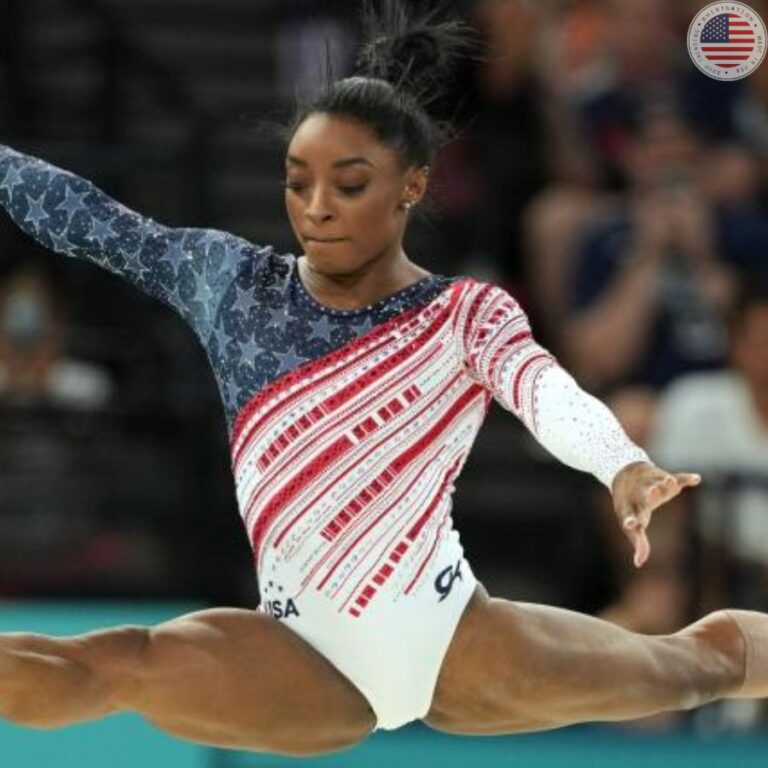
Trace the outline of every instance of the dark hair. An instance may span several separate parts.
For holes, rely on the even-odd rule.
[[[451,136],[450,124],[430,117],[429,109],[446,91],[448,78],[458,58],[470,55],[478,46],[476,35],[469,26],[458,20],[437,21],[443,11],[440,6],[419,14],[412,13],[401,0],[363,0],[361,16],[364,39],[351,76],[335,80],[330,65],[325,68],[329,81],[316,96],[306,102],[297,97],[294,115],[284,135],[288,142],[305,119],[315,113],[343,116],[357,120],[371,128],[379,140],[399,152],[406,165],[420,167],[431,163],[437,151]]]

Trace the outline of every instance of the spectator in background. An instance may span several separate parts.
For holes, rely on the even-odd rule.
[[[676,38],[672,10],[661,0],[578,0],[572,3],[547,3],[550,10],[544,32],[534,60],[549,149],[549,185],[528,205],[523,222],[526,251],[525,269],[531,296],[530,312],[551,349],[561,350],[561,329],[568,313],[568,287],[572,279],[572,253],[586,229],[602,216],[611,203],[608,191],[622,188],[616,158],[623,150],[624,125],[636,104],[676,76],[679,63],[678,49],[685,51],[684,43]]]
[[[107,405],[112,395],[112,384],[107,374],[95,365],[72,359],[66,355],[67,331],[67,315],[64,301],[49,270],[40,264],[26,259],[22,262],[7,264],[0,273],[0,404],[8,406],[33,406],[40,405],[74,409],[98,409]]]
[[[731,317],[730,368],[722,371],[689,375],[678,380],[661,396],[659,414],[650,444],[653,458],[674,467],[692,467],[703,476],[704,482],[698,492],[698,519],[704,548],[702,560],[705,564],[703,609],[718,608],[726,603],[761,610],[768,608],[768,280],[763,277],[746,280]]]
[[[57,268],[47,254],[39,258],[22,244],[22,258],[6,257],[0,268],[0,553],[0,595],[55,596],[63,594],[107,595],[168,594],[172,588],[184,590],[191,559],[189,537],[177,522],[189,514],[190,502],[179,490],[189,472],[176,442],[165,441],[156,433],[146,438],[140,426],[125,427],[118,411],[114,410],[116,390],[112,377],[102,367],[69,355],[69,308]],[[158,501],[147,505],[148,488]]]
[[[767,267],[762,254],[768,250],[768,219],[759,209],[738,200],[725,201],[715,196],[710,165],[712,153],[699,135],[666,105],[656,105],[641,119],[626,153],[626,168],[632,184],[627,196],[620,199],[603,221],[589,232],[575,258],[570,314],[563,339],[563,353],[579,379],[608,397],[621,421],[624,408],[634,416],[623,421],[636,441],[646,444],[656,392],[684,372],[721,367],[725,362],[726,340],[724,317],[732,302],[738,274]]]
[[[550,91],[557,90],[575,112],[578,135],[594,163],[593,173],[599,188],[625,189],[628,181],[624,172],[625,145],[633,140],[633,125],[648,103],[667,99],[710,140],[721,141],[737,137],[736,106],[746,88],[745,83],[733,82],[726,89],[718,82],[701,74],[693,65],[687,53],[686,33],[690,21],[700,8],[689,9],[683,4],[671,5],[663,0],[603,0],[599,2],[581,0],[564,12],[558,25],[561,30],[559,45],[555,45],[548,54],[548,75],[545,79]],[[585,26],[589,22],[591,49],[577,57],[580,30]]]
[[[726,165],[711,155],[710,174],[715,181],[736,194],[752,194],[732,187],[736,183],[750,185],[743,177],[744,168],[755,169],[761,148],[755,136],[768,134],[761,129],[759,93],[743,81],[728,83],[727,87],[695,70],[688,56],[685,37],[688,25],[701,4],[671,4],[658,0],[576,0],[550,16],[545,37],[535,61],[547,129],[550,183],[525,212],[526,269],[531,295],[530,311],[556,352],[561,346],[560,330],[568,315],[568,288],[573,278],[573,253],[584,233],[611,210],[616,193],[623,194],[634,182],[627,174],[626,156],[634,144],[637,125],[650,104],[665,102],[674,107],[707,143],[710,151],[727,142],[733,150]],[[721,167],[724,178],[716,178]]]

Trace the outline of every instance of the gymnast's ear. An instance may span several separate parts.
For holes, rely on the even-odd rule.
[[[422,200],[427,190],[429,178],[430,167],[426,165],[419,168],[412,167],[406,171],[406,183],[403,198],[404,203],[416,204]]]

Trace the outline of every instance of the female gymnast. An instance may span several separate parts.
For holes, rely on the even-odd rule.
[[[81,178],[6,147],[0,148],[0,202],[19,226],[52,251],[92,260],[178,310],[205,347],[224,400],[239,507],[253,548],[263,600],[257,610],[202,610],[150,628],[129,625],[65,639],[20,632],[0,635],[0,716],[32,728],[55,728],[124,711],[139,713],[158,728],[185,739],[213,746],[307,756],[352,747],[378,728],[393,729],[418,718],[440,731],[464,734],[503,734],[553,728],[583,721],[615,721],[704,704],[720,697],[768,697],[768,614],[720,610],[670,636],[644,636],[565,610],[491,598],[472,573],[452,524],[450,495],[492,398],[514,413],[547,449],[571,467],[591,472],[611,490],[619,523],[632,544],[638,568],[649,558],[646,530],[653,510],[700,480],[697,475],[666,473],[629,441],[608,409],[585,392],[532,337],[527,318],[511,295],[493,284],[429,273],[410,260],[401,247],[410,209],[424,197],[438,132],[425,109],[447,64],[468,42],[463,26],[428,15],[409,18],[395,0],[387,0],[366,14],[368,43],[363,46],[356,75],[334,82],[311,104],[299,105],[285,156],[285,203],[303,255],[295,258],[218,231],[168,228],[127,209]]]

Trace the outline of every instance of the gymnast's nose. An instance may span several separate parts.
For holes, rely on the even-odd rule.
[[[334,211],[327,194],[318,186],[313,191],[308,205],[304,213],[311,223],[316,225],[334,218]]]

